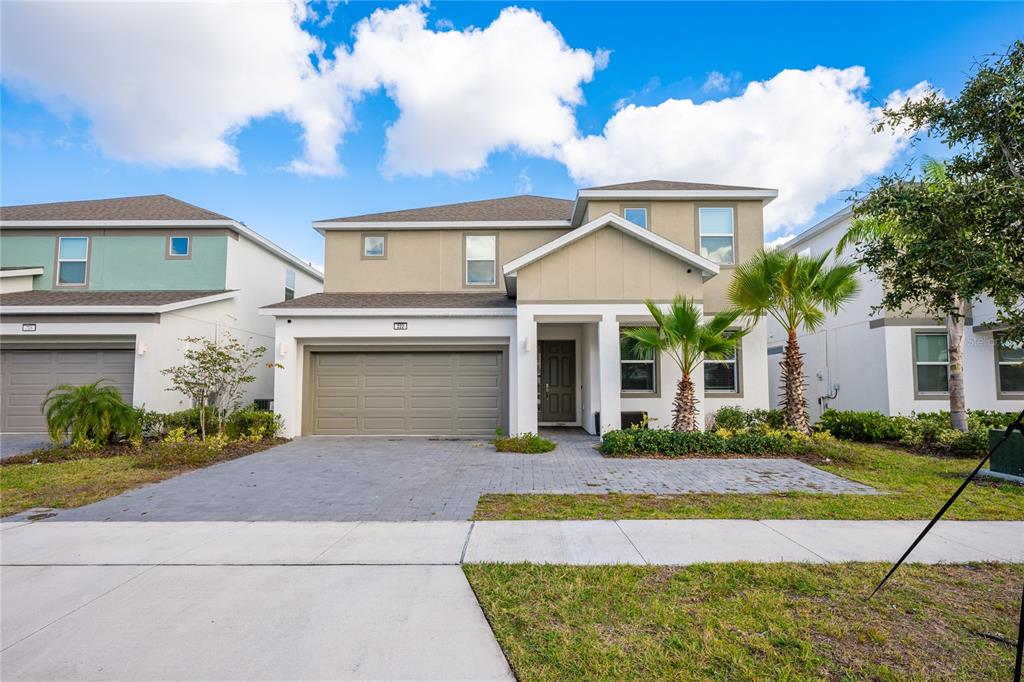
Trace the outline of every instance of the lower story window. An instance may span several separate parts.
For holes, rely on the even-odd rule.
[[[621,391],[635,393],[656,393],[656,362],[654,358],[648,359],[636,359],[629,351],[627,346],[624,342],[620,347]]]
[[[1003,394],[1009,394],[1024,395],[1024,345],[1011,343],[999,334],[996,339],[998,393]]]
[[[728,356],[721,359],[704,361],[704,373],[705,393],[739,393],[739,377],[736,351]]]
[[[922,394],[947,394],[949,389],[949,369],[948,340],[946,332],[914,332],[914,356],[917,393]]]

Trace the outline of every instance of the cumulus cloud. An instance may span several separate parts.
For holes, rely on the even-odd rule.
[[[765,248],[768,250],[773,250],[785,245],[796,237],[795,233],[781,236],[765,243]]]
[[[731,87],[732,83],[732,79],[719,71],[710,72],[701,89],[705,92],[727,92]]]
[[[410,4],[389,10],[378,10],[356,26],[351,51],[343,47],[336,50],[333,71],[341,87],[362,93],[383,87],[400,111],[398,119],[387,129],[387,147],[383,164],[385,174],[427,175],[436,172],[463,175],[483,168],[490,153],[507,148],[542,157],[552,157],[560,144],[576,136],[574,107],[583,101],[581,83],[591,80],[597,64],[594,54],[568,46],[557,29],[534,11],[506,7],[486,29],[431,31],[423,6]]]
[[[840,69],[819,67],[809,70],[785,70],[765,82],[750,82],[738,96],[698,104],[689,99],[669,99],[655,106],[625,106],[607,122],[601,134],[574,139],[561,147],[561,158],[575,179],[583,184],[605,184],[644,178],[691,180],[777,188],[781,194],[765,211],[767,232],[803,223],[812,217],[816,207],[829,197],[884,169],[909,141],[906,135],[875,134],[871,125],[881,113],[863,97],[870,82],[861,66]],[[923,92],[928,83],[920,83],[908,92],[895,92],[887,99],[890,104]]]
[[[305,5],[284,2],[218,3],[46,3],[17,2],[5,4],[2,32],[3,75],[5,83],[67,115],[81,111],[91,122],[93,139],[109,158],[161,166],[239,169],[237,149],[230,143],[233,134],[254,119],[281,112],[297,121],[314,120],[314,113],[302,107],[309,98],[306,89],[317,75],[308,55],[320,49],[319,43],[299,26],[307,17]]]

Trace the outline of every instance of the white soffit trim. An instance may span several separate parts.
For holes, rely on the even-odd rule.
[[[571,220],[544,220],[522,221],[509,220],[505,221],[402,221],[384,222],[362,221],[358,222],[340,221],[318,221],[313,223],[314,229],[322,234],[328,231],[416,230],[433,230],[444,229],[451,230],[532,228],[541,229],[567,229],[571,227]]]
[[[765,206],[778,197],[778,190],[772,189],[695,190],[603,190],[585,189],[579,191],[575,200],[572,214],[574,223],[582,220],[582,215],[589,200],[594,199],[623,200],[661,200],[668,199],[698,200],[760,199]]]
[[[88,221],[55,220],[39,221],[0,220],[0,227],[12,229],[44,229],[48,228],[99,229],[157,228],[175,229],[180,228],[218,227],[231,229],[247,238],[266,250],[291,264],[322,283],[325,276],[302,260],[240,222],[230,220],[98,220]]]
[[[712,276],[719,273],[719,266],[711,261],[676,244],[613,213],[606,213],[598,218],[567,233],[506,264],[503,268],[503,274],[507,277],[515,277],[516,271],[590,234],[606,227],[614,227],[676,258],[701,269],[706,276]]]
[[[516,308],[473,309],[469,308],[264,308],[259,311],[260,315],[280,317],[350,317],[354,318],[367,317],[413,318],[424,317],[516,317]]]
[[[4,270],[0,270],[0,278],[31,276],[39,275],[44,273],[44,268],[40,266],[36,266],[34,267],[28,267],[16,269]]]
[[[160,314],[234,298],[237,292],[229,291],[199,298],[190,299],[161,305],[59,305],[23,306],[5,305],[1,311],[5,314],[107,314]]]

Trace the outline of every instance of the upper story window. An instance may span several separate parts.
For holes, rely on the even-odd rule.
[[[465,284],[475,286],[496,285],[496,257],[497,237],[493,235],[465,235]]]
[[[732,207],[700,207],[698,211],[699,217],[700,249],[701,255],[717,264],[731,265],[735,263],[734,224],[734,212]]]
[[[291,300],[295,298],[296,274],[293,270],[287,268],[285,275],[285,285],[284,296],[285,300]]]
[[[386,235],[374,235],[364,234],[362,238],[362,257],[368,259],[374,259],[378,258],[382,259],[386,257]]]
[[[87,277],[89,246],[89,237],[59,237],[57,252],[57,278],[56,285],[61,286],[85,286],[87,282]]]
[[[629,208],[624,208],[623,213],[625,219],[635,224],[644,229],[648,229],[648,213],[647,208],[641,207],[627,207]]]
[[[167,256],[170,258],[189,258],[191,255],[191,240],[189,236],[179,236],[173,235],[168,237],[167,244]]]
[[[916,393],[921,394],[948,394],[949,386],[949,369],[948,340],[946,332],[915,332],[913,336],[914,340],[914,353]]]
[[[997,386],[999,396],[1014,397],[1019,397],[1024,394],[1024,345],[1010,343],[1001,335],[996,335]]]

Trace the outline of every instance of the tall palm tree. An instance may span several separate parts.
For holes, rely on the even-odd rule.
[[[949,373],[948,387],[950,408],[950,420],[952,428],[962,431],[968,431],[965,394],[964,360],[965,328],[965,302],[958,297],[954,297],[953,305],[958,314],[947,314],[945,319]],[[841,254],[844,250],[857,244],[867,244],[889,238],[900,238],[900,224],[874,216],[863,216],[854,220],[851,226],[837,244],[836,253]],[[941,192],[953,181],[944,162],[927,158],[922,165],[923,185],[931,191]]]
[[[629,329],[622,331],[623,343],[628,353],[638,359],[651,359],[661,352],[672,359],[682,371],[673,405],[673,431],[698,431],[696,415],[698,401],[691,376],[705,359],[722,359],[734,352],[740,340],[749,330],[745,328],[730,330],[742,314],[739,310],[720,312],[705,324],[703,313],[693,300],[677,295],[668,309],[664,311],[650,300],[644,301],[655,322],[655,326]]]
[[[798,329],[813,331],[825,323],[826,313],[835,313],[861,290],[856,275],[858,267],[855,263],[826,264],[832,254],[830,249],[818,257],[804,256],[778,249],[761,251],[736,269],[729,291],[730,301],[740,310],[756,318],[767,314],[781,324],[788,334],[781,368],[784,392],[782,404],[787,425],[803,433],[810,433],[804,386],[804,364],[797,337]]]

